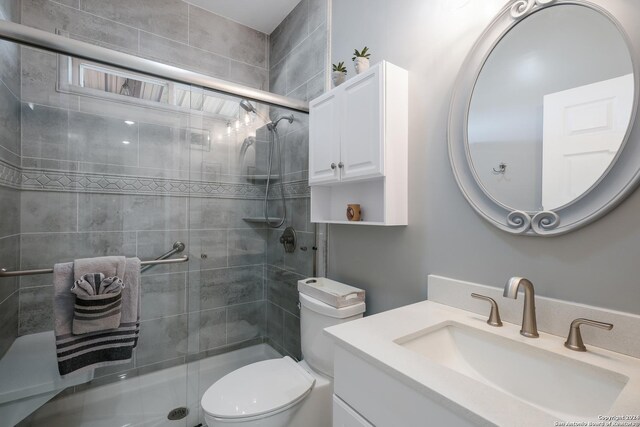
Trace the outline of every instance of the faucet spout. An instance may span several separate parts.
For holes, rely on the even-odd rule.
[[[540,336],[537,330],[537,326],[535,310],[535,294],[532,282],[525,278],[521,277],[511,277],[505,285],[503,296],[507,298],[516,299],[521,285],[524,289],[524,303],[522,327],[520,331],[521,335],[532,338],[536,338]]]

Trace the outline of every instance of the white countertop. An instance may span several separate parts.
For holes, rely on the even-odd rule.
[[[640,415],[640,359],[616,353],[586,344],[588,351],[583,353],[569,350],[563,346],[565,338],[543,333],[536,340],[519,335],[520,326],[505,322],[503,327],[498,328],[486,325],[486,317],[470,312],[429,301],[424,301],[329,328],[324,331],[340,346],[355,354],[431,399],[459,411],[461,407],[467,409],[470,417],[479,424],[553,426],[560,418],[506,392],[482,383],[438,364],[394,342],[398,339],[444,322],[451,321],[504,337],[566,357],[625,375],[629,380],[611,409],[607,415]],[[561,421],[598,421],[597,417],[580,419],[565,419]],[[634,426],[640,426],[640,420],[636,420]],[[563,387],[559,380],[558,387]]]

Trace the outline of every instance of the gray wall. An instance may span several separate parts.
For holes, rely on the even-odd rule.
[[[308,116],[295,113],[295,122],[291,125],[283,121],[278,127],[284,149],[284,180],[291,185],[305,188],[304,197],[289,197],[286,202],[287,220],[281,228],[268,230],[266,270],[267,326],[266,335],[270,344],[284,354],[301,359],[300,334],[297,281],[313,275],[313,258],[315,254],[312,248],[316,246],[314,225],[310,223],[308,188]],[[272,92],[309,101],[324,92],[327,74],[327,26],[328,0],[302,0],[270,35],[270,87]],[[292,226],[297,231],[298,247],[294,253],[286,254],[278,239],[286,226]],[[271,216],[280,217],[283,212],[277,186],[271,194],[272,200],[269,207]],[[287,112],[275,109],[271,113],[273,117]]]
[[[432,1],[404,0],[401,5],[381,0],[342,0],[333,2],[332,31],[332,62],[349,58],[354,47],[369,46],[372,52],[372,63],[384,59],[410,70],[409,128],[409,226],[393,228],[330,226],[329,277],[367,289],[368,313],[374,313],[426,299],[427,274],[437,274],[502,287],[509,276],[522,275],[531,279],[540,295],[640,314],[637,253],[640,249],[640,228],[636,215],[640,207],[640,193],[636,193],[609,215],[588,227],[561,237],[539,238],[512,236],[495,228],[475,214],[458,189],[451,171],[447,151],[447,124],[449,103],[455,79],[463,60],[477,37],[504,4],[504,0],[468,1],[436,0]],[[353,24],[354,15],[365,25]]]
[[[20,245],[19,234],[20,196],[19,190],[20,138],[20,48],[13,43],[0,41],[0,231],[0,268],[14,269],[19,266]],[[0,279],[0,358],[8,350],[18,333],[18,278],[13,278]],[[19,23],[19,0],[1,0],[0,5],[0,18]]]

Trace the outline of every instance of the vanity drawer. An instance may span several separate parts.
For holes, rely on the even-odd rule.
[[[333,427],[375,427],[370,423],[337,396],[333,394]]]

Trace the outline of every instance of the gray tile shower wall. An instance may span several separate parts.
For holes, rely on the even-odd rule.
[[[305,100],[311,100],[324,92],[327,69],[327,0],[302,0],[272,33],[269,40],[270,46],[269,68],[270,90],[275,93]]]
[[[49,32],[65,31],[69,37],[163,62],[216,77],[240,83],[263,90],[268,90],[268,36],[250,28],[204,10],[180,0],[123,0],[107,1],[97,0],[58,2],[47,0],[22,0],[22,23]]]
[[[278,128],[284,148],[283,171],[286,187],[274,186],[270,193],[270,216],[279,217],[284,213],[279,196],[281,191],[285,191],[286,200],[287,222],[279,229],[269,229],[267,239],[266,285],[267,293],[267,321],[266,336],[271,345],[285,354],[301,359],[297,280],[314,275],[313,262],[316,246],[314,225],[310,223],[308,188],[308,118],[296,115],[294,125],[283,121]],[[302,0],[270,35],[269,75],[271,92],[308,101],[322,94],[325,90],[327,75],[327,24],[328,2],[324,0]],[[285,226],[293,226],[296,230],[299,245],[293,254],[286,253],[278,240]],[[286,112],[275,109],[271,114],[271,118]]]
[[[18,172],[20,164],[20,49],[16,44],[0,40],[0,208],[0,268],[14,269],[19,267],[20,245],[19,230],[20,224],[20,178]],[[0,278],[0,358],[4,355],[18,335],[18,278]],[[0,0],[0,19],[16,22],[20,20],[19,0]]]

